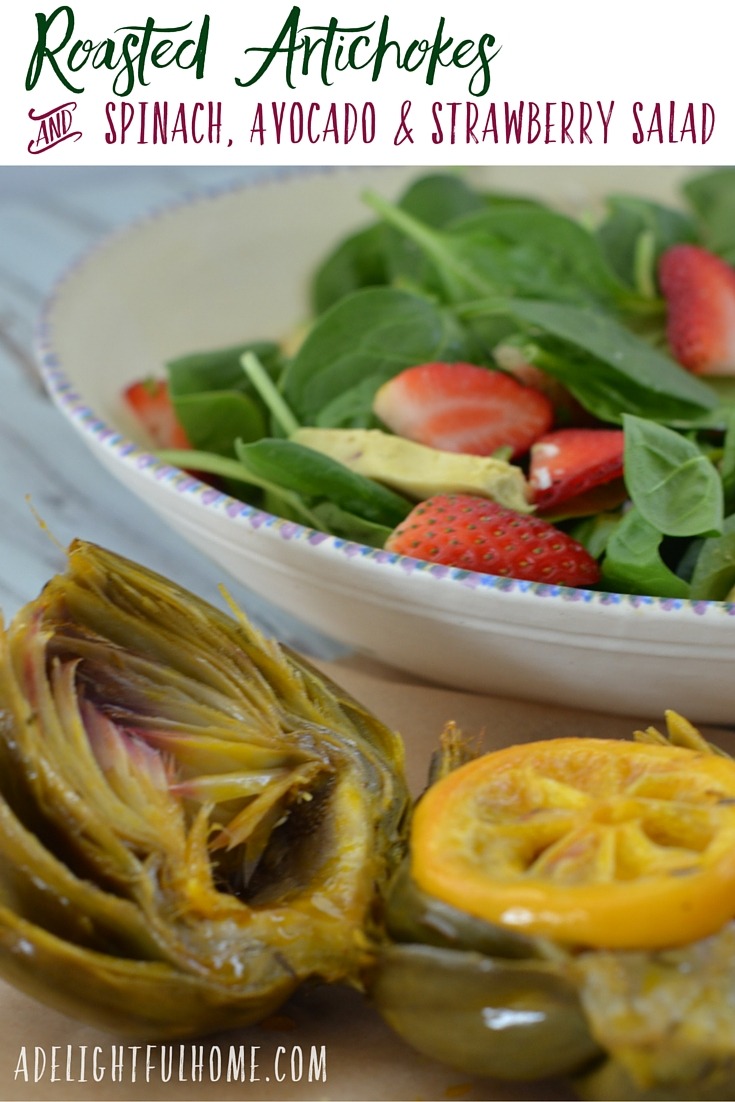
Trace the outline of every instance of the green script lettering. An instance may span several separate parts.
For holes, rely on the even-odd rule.
[[[157,26],[154,17],[148,17],[144,24],[120,27],[115,33],[122,36],[119,41],[111,36],[95,43],[89,38],[75,38],[75,17],[71,6],[61,5],[50,14],[36,13],[37,41],[27,70],[25,88],[30,91],[36,86],[46,66],[67,89],[76,94],[84,92],[84,86],[72,83],[72,76],[90,62],[92,69],[106,69],[115,73],[112,88],[116,95],[127,96],[133,91],[137,83],[144,86],[150,83],[150,69],[160,69],[173,65],[183,70],[193,69],[198,80],[204,75],[210,20],[205,14],[197,38],[173,38],[189,30],[191,22],[178,26]]]
[[[483,33],[477,42],[469,38],[458,40],[445,32],[446,19],[440,16],[433,38],[422,38],[403,44],[390,34],[390,16],[384,15],[381,20],[360,26],[342,26],[336,17],[331,17],[325,25],[300,26],[301,8],[294,4],[271,46],[248,46],[243,52],[249,62],[251,55],[259,55],[255,71],[250,75],[235,77],[235,83],[241,87],[250,87],[263,77],[280,58],[284,59],[285,78],[289,88],[294,89],[299,55],[301,76],[308,77],[312,63],[324,85],[332,85],[335,73],[371,69],[371,81],[376,82],[390,60],[396,68],[408,73],[424,68],[424,80],[427,85],[433,85],[439,68],[472,69],[467,90],[474,96],[483,96],[490,88],[490,63],[501,48],[488,52],[495,44],[494,35]],[[374,43],[369,32],[377,31]]]

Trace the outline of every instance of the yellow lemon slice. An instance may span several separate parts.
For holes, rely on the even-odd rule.
[[[563,738],[515,746],[485,755],[457,769],[429,789],[418,804],[413,822],[411,872],[418,886],[431,895],[482,919],[559,941],[600,948],[662,948],[689,943],[716,932],[735,914],[735,760],[687,748],[612,740]]]

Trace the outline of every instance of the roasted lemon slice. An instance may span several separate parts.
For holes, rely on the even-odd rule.
[[[735,915],[735,761],[704,751],[676,746],[594,739],[564,738],[510,747],[470,761],[427,790],[417,807],[412,832],[412,877],[423,891],[481,919],[568,944],[611,949],[654,949],[682,945],[713,934]]]

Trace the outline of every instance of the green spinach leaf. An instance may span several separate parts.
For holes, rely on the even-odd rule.
[[[717,397],[709,387],[604,311],[565,303],[519,299],[498,298],[473,303],[458,311],[461,318],[480,326],[499,317],[512,320],[538,348],[528,352],[534,363],[564,383],[584,406],[603,419],[619,423],[626,410],[661,421],[687,420],[717,406]]]
[[[266,416],[261,405],[240,390],[225,390],[180,395],[173,402],[175,412],[193,448],[223,456],[234,457],[234,441],[239,437],[248,440],[256,440],[268,431]]]
[[[334,250],[319,266],[313,276],[311,290],[312,309],[318,316],[343,297],[365,287],[385,285],[390,281],[386,255],[387,228],[377,223],[343,239]]]
[[[426,260],[419,249],[402,235],[383,223],[376,223],[344,238],[318,267],[313,278],[311,292],[314,311],[319,315],[347,295],[364,288],[395,283],[420,286],[429,283]],[[460,176],[443,173],[424,176],[410,185],[400,199],[398,205],[414,217],[430,226],[442,227],[467,214],[484,208],[487,201]]]
[[[714,465],[691,440],[664,426],[627,414],[623,419],[625,438],[624,461],[626,486],[634,504],[643,518],[660,533],[671,536],[681,537],[720,534],[723,520],[723,499],[722,486]]]
[[[248,352],[254,353],[272,377],[276,377],[283,368],[283,357],[278,345],[272,342],[252,341],[246,343],[206,352],[200,352],[175,358],[167,362],[166,369],[172,398],[195,393],[230,390],[256,395],[243,373],[241,363],[242,356]]]
[[[582,544],[592,557],[598,559],[603,555],[612,536],[621,521],[621,515],[617,513],[601,513],[594,516],[586,517],[572,524],[565,525],[566,529],[572,537]]]
[[[725,515],[735,513],[735,408],[729,410],[726,422],[726,428],[719,468],[723,492],[724,506]]]
[[[610,266],[622,280],[645,296],[653,298],[658,295],[656,271],[658,260],[663,251],[675,244],[696,242],[698,238],[695,221],[689,214],[636,196],[618,195],[607,198],[607,215],[596,231],[596,237]]]
[[[412,505],[404,498],[383,486],[355,472],[332,458],[295,442],[276,438],[264,438],[253,443],[236,442],[237,458],[244,468],[258,479],[273,486],[278,486],[306,498],[330,501],[341,509],[381,526],[395,528],[410,512]]]
[[[604,588],[614,592],[685,598],[689,596],[689,585],[670,570],[662,560],[659,551],[663,538],[662,534],[643,517],[635,507],[629,509],[609,538],[602,566],[601,584]]]
[[[464,219],[447,230],[436,229],[412,217],[408,212],[372,194],[366,199],[387,222],[423,250],[434,266],[437,284],[441,287],[448,302],[458,305],[474,299],[498,294],[577,302],[599,302],[638,314],[651,312],[651,304],[627,288],[608,265],[597,240],[582,225],[559,213],[539,205],[506,203]]]
[[[425,176],[409,186],[397,205],[408,216],[432,229],[440,229],[450,226],[463,217],[485,209],[487,204],[486,199],[459,176],[444,173]],[[442,285],[432,263],[423,250],[415,241],[393,226],[380,222],[384,235],[386,264],[390,282],[397,286],[426,290],[434,294],[441,294]]]
[[[735,263],[735,167],[723,167],[690,179],[683,186],[683,193],[698,217],[700,238],[700,243],[718,254],[731,263]]]
[[[255,352],[270,376],[276,376],[282,369],[282,357],[279,347],[271,342],[256,341],[240,345],[175,358],[166,364],[170,396],[176,414],[193,448],[229,457],[234,456],[234,440],[239,436],[251,440],[267,432],[268,414],[257,392],[243,373],[240,358],[247,352]]]
[[[434,360],[459,360],[472,358],[472,346],[467,334],[452,315],[424,297],[391,288],[369,288],[342,299],[318,320],[283,375],[282,386],[285,399],[302,424],[317,424],[321,412],[341,395],[369,378],[375,380],[375,388],[365,388],[363,409],[351,424],[364,426],[376,387],[408,366]]]
[[[735,515],[725,518],[721,536],[704,540],[693,571],[691,583],[691,597],[696,600],[726,600],[735,586]]]
[[[324,501],[313,506],[312,512],[317,519],[321,530],[326,531],[335,536],[355,541],[374,548],[382,548],[392,532],[391,528],[371,522],[337,506],[334,502]]]
[[[479,275],[483,274],[505,294],[536,298],[548,296],[551,300],[596,301],[612,305],[627,301],[630,293],[608,264],[596,238],[579,223],[564,215],[547,208],[508,204],[465,219],[451,229],[446,241],[448,248],[453,243],[475,253],[473,261]]]

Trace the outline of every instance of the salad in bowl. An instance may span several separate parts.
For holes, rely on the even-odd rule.
[[[42,369],[49,392],[100,462],[181,535],[241,582],[293,614],[302,624],[385,664],[452,687],[653,718],[671,707],[699,722],[732,722],[734,488],[732,216],[735,171],[487,169],[460,174],[373,169],[299,174],[209,194],[155,214],[82,259],[60,284],[48,305],[41,332]]]
[[[686,182],[682,210],[631,197],[611,198],[604,219],[592,227],[537,200],[476,189],[456,175],[430,175],[413,182],[394,205],[372,192],[364,196],[374,222],[343,240],[318,266],[312,281],[313,319],[289,350],[268,341],[178,356],[167,364],[167,380],[136,380],[125,388],[126,400],[171,463],[199,472],[266,510],[336,536],[452,567],[535,582],[662,597],[727,601],[735,583],[735,406],[730,399],[735,371],[735,239],[724,216],[735,204],[735,170],[720,170]]]

